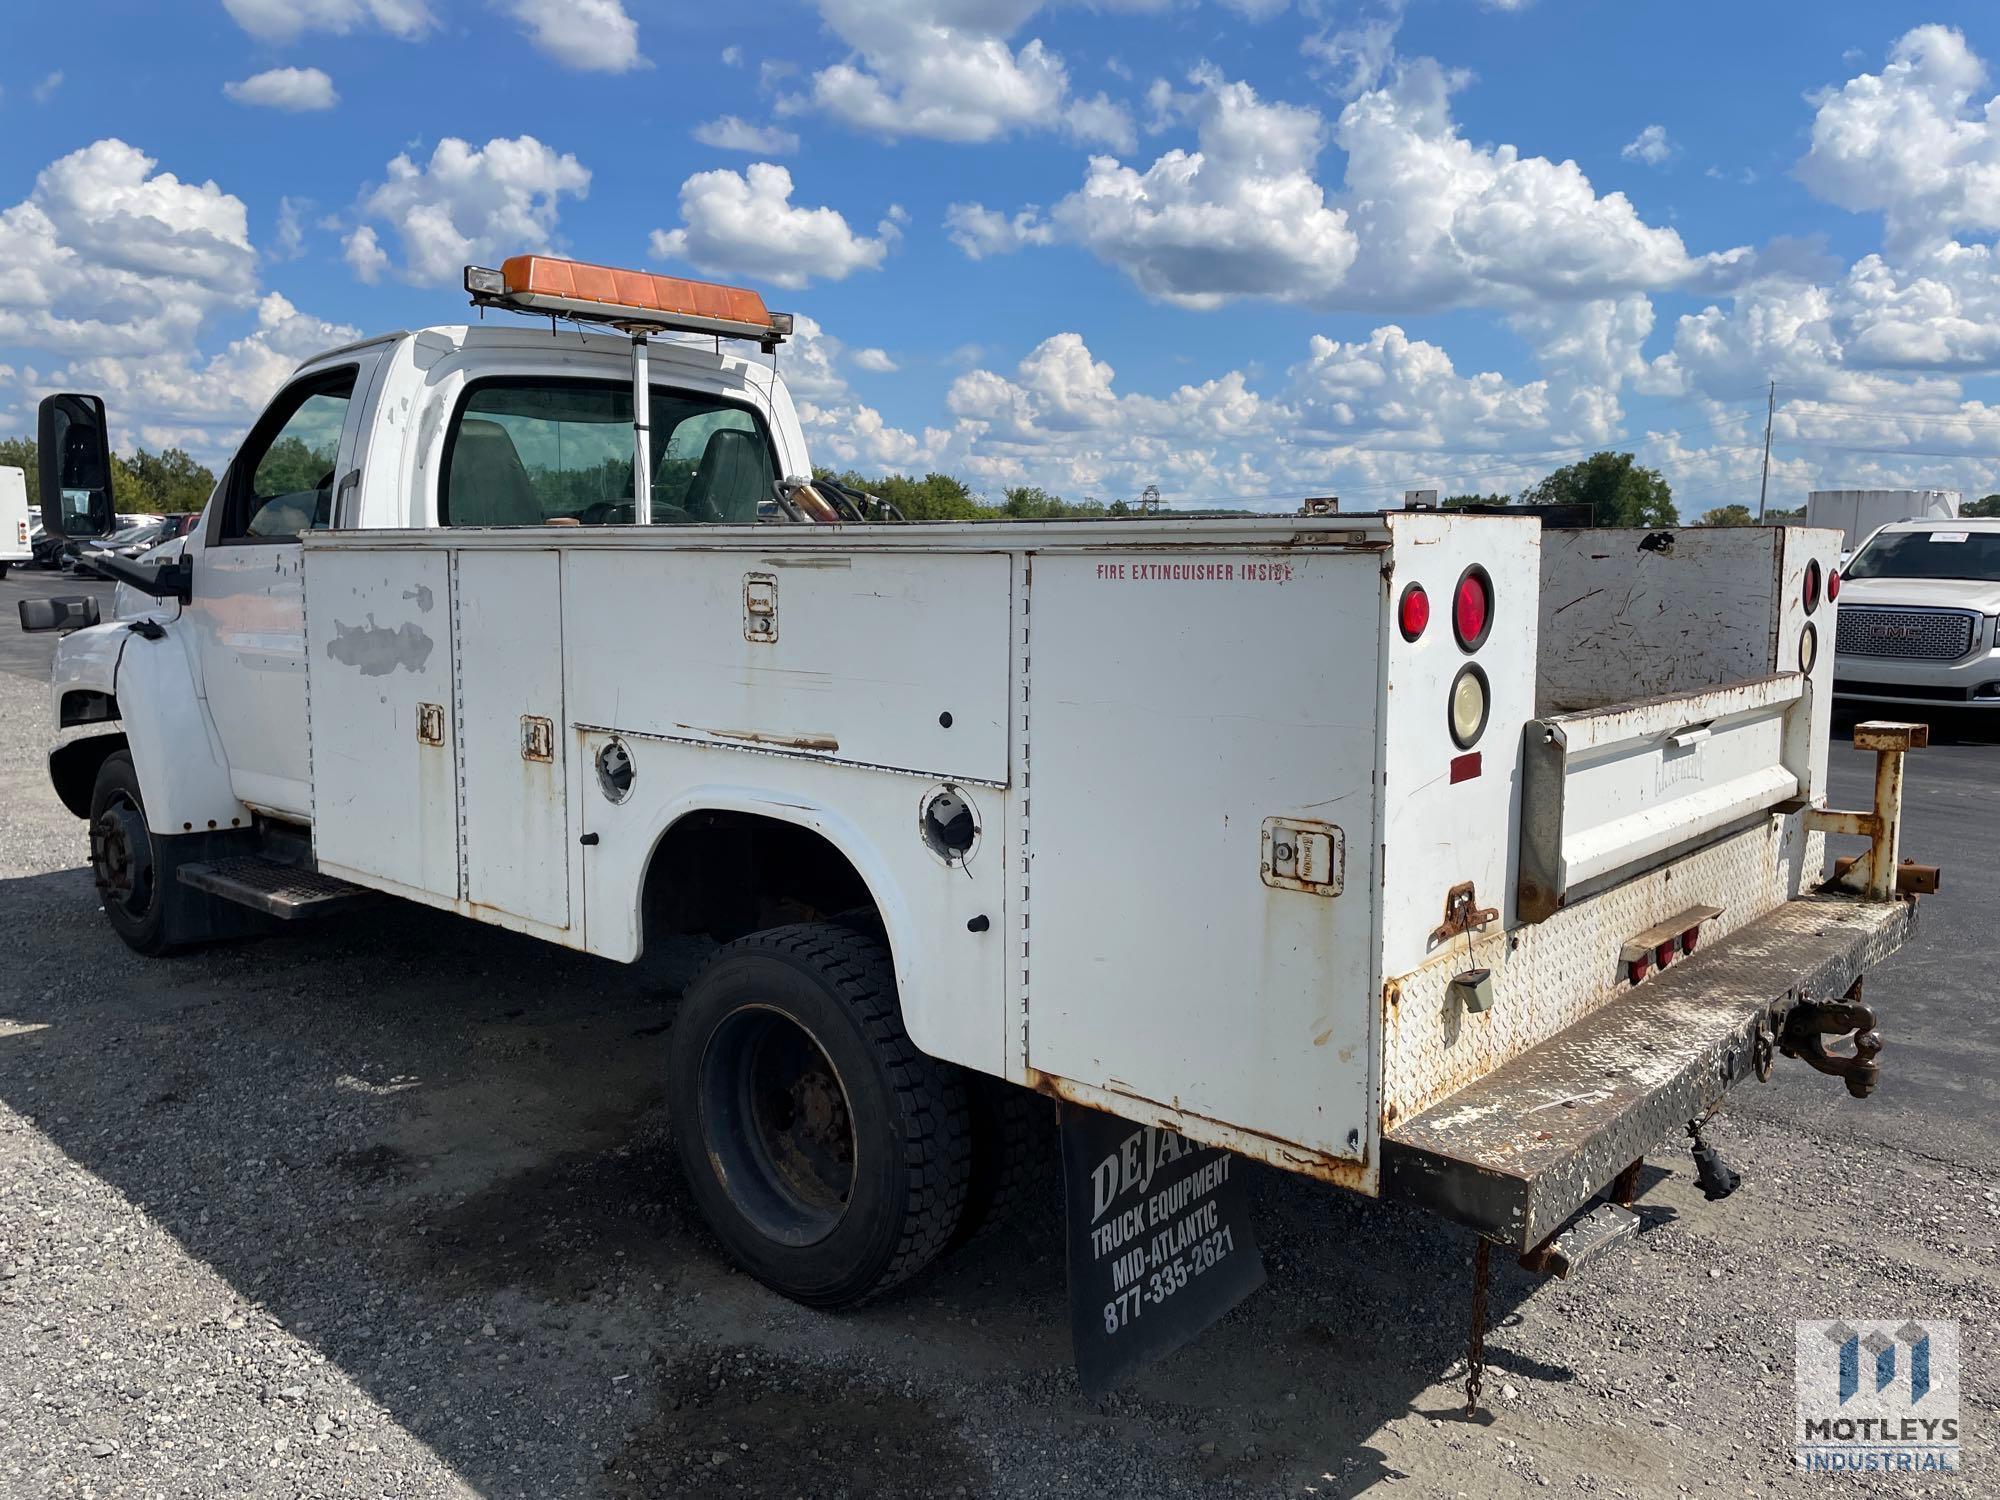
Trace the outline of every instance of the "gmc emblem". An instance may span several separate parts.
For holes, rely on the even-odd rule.
[[[1874,639],[1907,639],[1916,637],[1918,632],[1915,626],[1883,624],[1872,624],[1867,627],[1869,636]]]

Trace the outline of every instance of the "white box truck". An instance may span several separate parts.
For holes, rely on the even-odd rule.
[[[1880,1043],[1858,986],[1913,930],[1898,870],[1899,780],[1861,813],[1825,810],[1832,602],[1822,596],[1839,538],[1803,528],[1545,533],[1534,519],[1440,513],[907,525],[812,475],[804,434],[775,366],[724,349],[725,338],[776,347],[789,325],[749,292],[527,256],[466,278],[477,304],[549,318],[547,326],[442,326],[354,343],[306,362],[254,425],[178,560],[108,563],[146,609],[67,634],[54,663],[54,723],[104,726],[51,753],[55,791],[91,829],[92,868],[113,928],[152,954],[386,894],[624,962],[671,932],[711,933],[722,944],[678,1005],[668,1082],[682,1168],[727,1253],[785,1295],[826,1306],[876,1295],[922,1268],[981,1212],[1021,1150],[1009,1101],[1053,1097],[1071,1124],[1114,1117],[1109,1146],[1071,1158],[1072,1259],[1108,1271],[1102,1298],[1079,1275],[1078,1320],[1136,1340],[1253,1252],[1215,1214],[1232,1151],[1354,1192],[1423,1204],[1552,1270],[1624,1228],[1636,1162],[1784,1050],[1868,1092]],[[93,397],[52,396],[41,414],[49,516],[74,531],[110,522],[105,413]],[[1840,885],[1821,884],[1823,829],[1866,833],[1872,850]],[[1893,769],[1920,726],[1864,727]],[[53,601],[30,624],[80,624],[82,605]]]
[[[0,579],[4,579],[13,565],[26,564],[32,560],[33,525],[24,472],[20,467],[0,467]]]

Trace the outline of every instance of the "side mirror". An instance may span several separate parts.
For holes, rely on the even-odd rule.
[[[60,394],[47,397],[39,405],[38,422],[39,503],[44,527],[49,533],[69,537],[101,537],[116,529],[108,425],[103,400],[92,395]]]
[[[101,623],[98,599],[88,596],[60,596],[18,600],[18,611],[21,629],[25,632],[80,629]]]

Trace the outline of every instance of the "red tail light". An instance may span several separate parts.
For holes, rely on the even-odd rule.
[[[1697,950],[1700,930],[1698,926],[1686,929],[1681,936],[1681,945],[1684,954],[1691,954]]]
[[[1820,599],[1821,583],[1821,570],[1816,558],[1807,562],[1804,575],[1803,600],[1805,611],[1809,614],[1816,610]]]
[[[1467,651],[1475,650],[1484,643],[1492,626],[1493,596],[1491,580],[1483,568],[1474,565],[1466,570],[1458,582],[1453,599],[1453,626],[1460,646]]]
[[[1420,585],[1413,583],[1406,587],[1400,598],[1398,613],[1400,630],[1405,640],[1413,642],[1420,638],[1427,626],[1430,618],[1430,608],[1427,593]]]
[[[1674,958],[1675,952],[1673,943],[1669,941],[1657,945],[1655,951],[1655,961],[1659,967],[1664,968],[1670,965]]]
[[[1841,578],[1839,573],[1837,569],[1828,571],[1826,583],[1826,597],[1829,602],[1836,601],[1840,590]]]

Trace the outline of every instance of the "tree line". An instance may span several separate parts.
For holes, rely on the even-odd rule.
[[[156,454],[141,446],[129,459],[113,453],[111,462],[114,501],[119,512],[154,514],[199,511],[206,503],[215,484],[215,474],[180,448],[167,448]],[[38,492],[38,457],[36,441],[28,438],[0,439],[0,467],[17,467],[24,470],[31,503]]]

